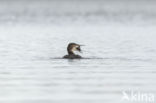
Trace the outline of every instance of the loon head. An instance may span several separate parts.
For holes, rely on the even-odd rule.
[[[74,50],[75,51],[81,52],[81,48],[80,47],[81,45],[74,43],[69,43],[67,49],[69,55],[74,54]]]

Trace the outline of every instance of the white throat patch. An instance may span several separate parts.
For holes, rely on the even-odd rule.
[[[75,45],[72,49],[71,51],[74,52],[78,50],[76,49],[80,46]]]

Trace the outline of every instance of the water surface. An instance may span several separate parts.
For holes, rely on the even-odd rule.
[[[71,103],[130,103],[138,102],[136,101],[131,102],[126,100],[122,102],[123,91],[132,91],[136,92],[156,94],[156,81],[155,83],[156,75],[156,50],[155,45],[156,41],[156,24],[155,20],[156,14],[154,1],[101,1],[103,0],[95,1],[91,0],[79,1],[72,1],[68,0],[62,1],[52,1],[48,0],[42,1],[25,1],[27,0],[19,1],[13,0],[15,1],[0,1],[0,102],[4,103]],[[74,42],[86,45],[82,47],[83,52],[81,55],[85,58],[78,60],[71,60],[61,59],[66,53],[66,47],[69,42]],[[138,103],[143,103],[144,101]]]

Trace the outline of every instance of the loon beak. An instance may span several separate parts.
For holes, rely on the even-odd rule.
[[[81,46],[86,46],[84,45],[78,45]]]

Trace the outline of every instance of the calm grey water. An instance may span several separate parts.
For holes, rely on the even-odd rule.
[[[122,1],[124,0],[116,1],[76,0],[63,0],[59,1],[53,0],[32,0],[23,0],[4,1],[0,1],[0,103],[136,103],[154,103],[156,100],[152,101],[140,100],[138,95],[149,95],[149,94],[153,95],[155,100],[156,92],[156,43],[156,15],[155,6],[156,2],[154,0],[148,1],[143,0],[133,1]],[[83,52],[81,55],[85,58],[80,60],[71,60],[61,59],[62,56],[66,54],[66,47],[69,42],[74,42],[86,45],[82,47]],[[128,92],[129,100],[122,100],[124,91]],[[130,96],[131,92],[135,92],[136,96],[135,100],[132,101]],[[151,97],[147,96],[148,100]]]

